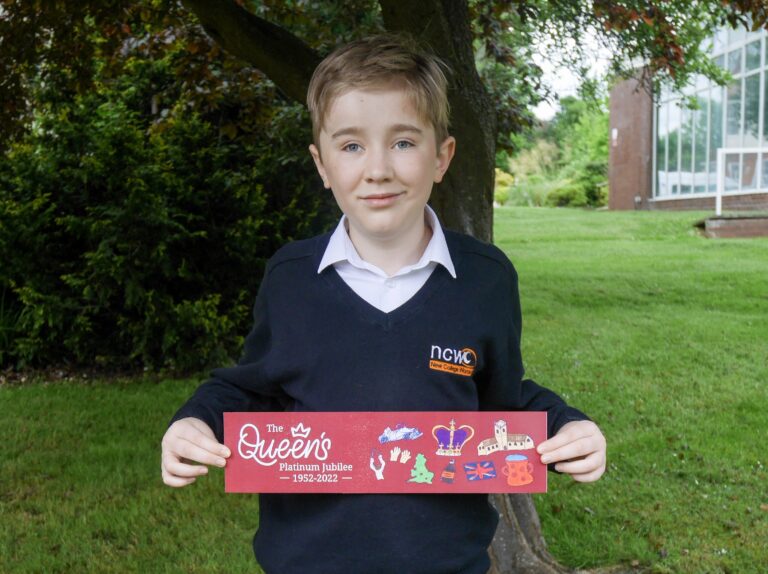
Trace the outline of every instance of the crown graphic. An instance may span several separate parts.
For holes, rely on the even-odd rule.
[[[307,438],[311,430],[311,427],[304,427],[303,423],[300,422],[296,427],[291,427],[291,433],[293,438]]]
[[[433,427],[432,434],[438,444],[438,449],[435,454],[442,456],[460,456],[462,447],[474,436],[475,432],[473,428],[467,425],[463,425],[457,428],[455,420],[451,419],[449,428],[443,425],[437,425]]]

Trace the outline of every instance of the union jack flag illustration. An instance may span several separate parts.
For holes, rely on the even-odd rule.
[[[469,481],[486,480],[496,478],[496,470],[492,461],[480,461],[482,462],[465,463],[463,466],[467,477]]]

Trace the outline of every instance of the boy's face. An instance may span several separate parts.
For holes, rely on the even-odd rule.
[[[455,141],[451,136],[437,147],[433,126],[419,117],[406,93],[396,88],[378,90],[353,90],[338,97],[329,109],[319,135],[319,148],[311,144],[310,150],[325,187],[331,189],[339,206],[348,218],[353,242],[358,238],[381,244],[412,236],[423,228],[424,208],[429,198],[433,183],[441,181],[454,153]]]

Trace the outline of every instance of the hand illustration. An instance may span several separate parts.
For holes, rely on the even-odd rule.
[[[401,450],[399,447],[394,447],[390,452],[390,461],[392,462],[396,462],[399,456],[400,456]]]
[[[403,450],[400,459],[400,463],[406,463],[411,458],[411,454],[409,450]]]
[[[382,454],[378,453],[378,458],[380,466],[376,467],[374,463],[374,456],[376,455],[376,451],[372,451],[370,459],[370,465],[371,470],[375,473],[377,480],[384,480],[383,471],[385,467],[385,463],[384,458]]]

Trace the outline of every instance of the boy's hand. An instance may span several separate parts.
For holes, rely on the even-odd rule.
[[[174,487],[182,487],[194,482],[198,476],[207,474],[208,470],[206,466],[193,465],[188,462],[197,462],[206,465],[225,466],[226,460],[231,454],[228,448],[217,441],[213,432],[207,424],[195,417],[188,417],[175,422],[169,427],[162,440],[162,447],[161,468],[163,481],[166,485]]]
[[[605,471],[606,461],[606,441],[602,433],[596,424],[590,421],[573,421],[564,425],[555,436],[539,445],[537,450],[541,457],[541,461],[546,464],[555,463],[555,470],[571,475],[573,479],[579,482],[592,482],[598,480]]]

